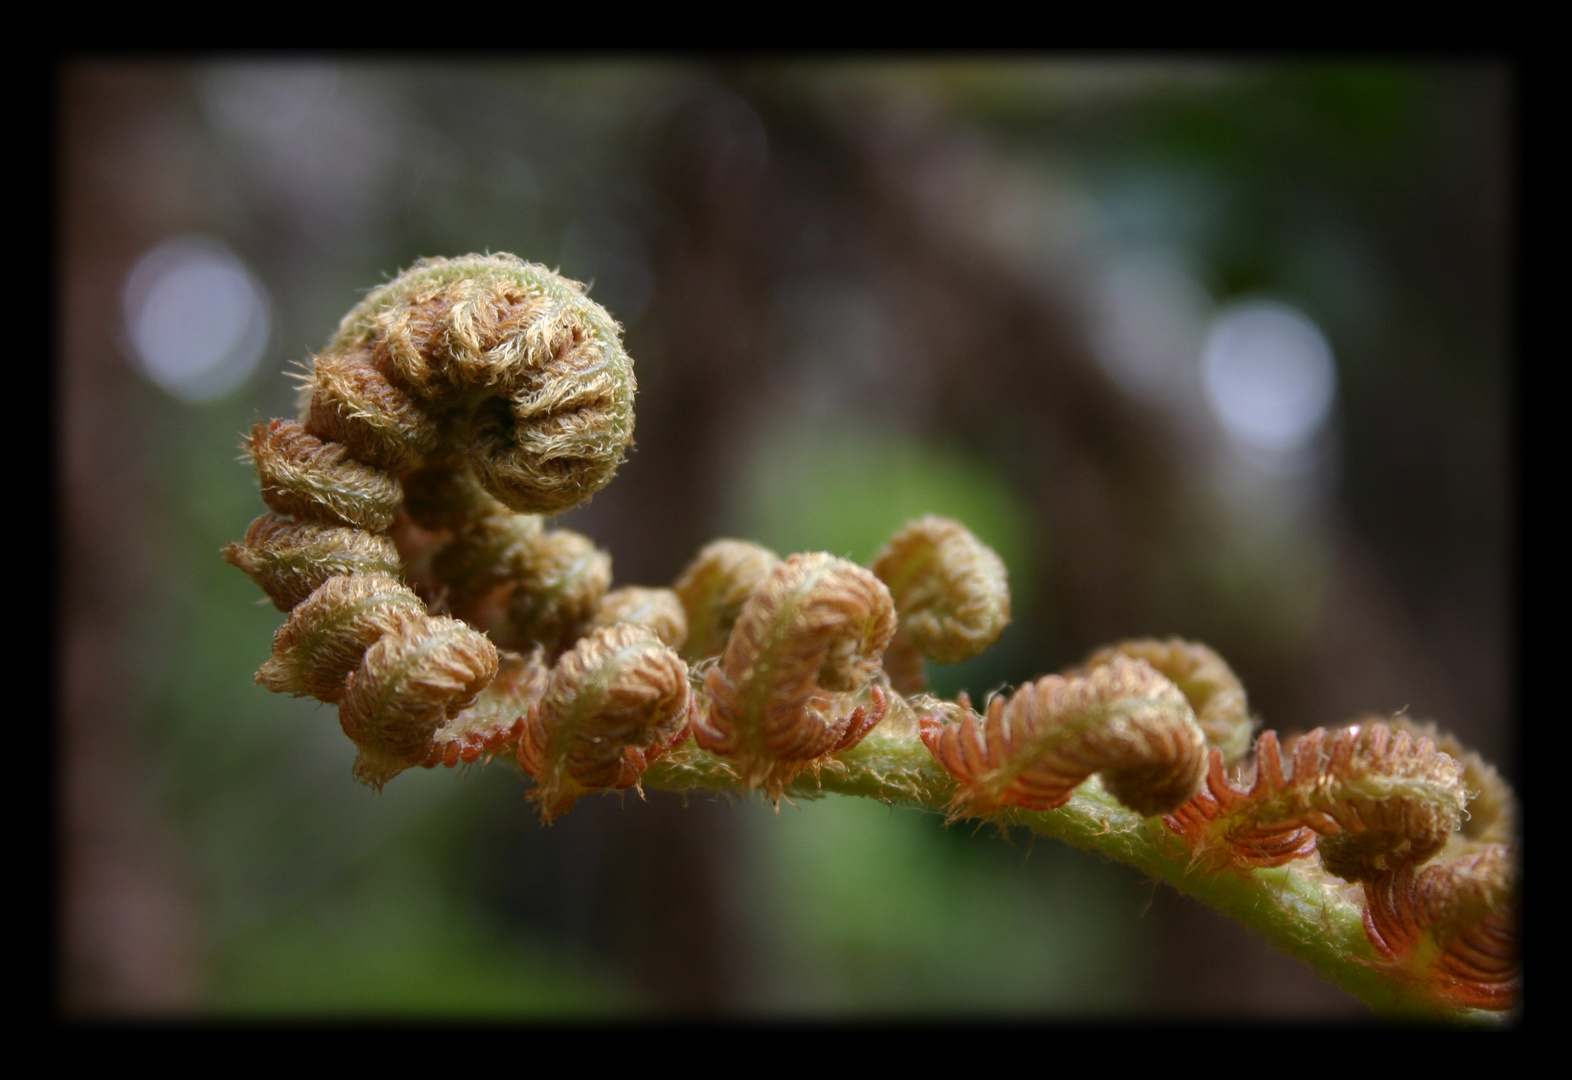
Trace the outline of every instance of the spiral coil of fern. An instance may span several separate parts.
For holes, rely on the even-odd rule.
[[[303,420],[259,424],[248,443],[266,500],[276,513],[259,518],[224,558],[248,573],[290,617],[257,679],[270,688],[339,703],[341,724],[360,749],[356,775],[379,786],[403,768],[450,756],[437,748],[439,729],[454,725],[498,676],[503,658],[483,630],[507,622],[497,637],[505,647],[561,653],[593,614],[610,581],[609,558],[576,533],[542,531],[536,514],[561,512],[607,484],[632,440],[635,380],[614,321],[573,282],[508,255],[424,260],[371,294],[350,312],[303,382]],[[428,535],[420,580],[427,603],[403,583],[405,560],[389,533],[402,506]],[[463,723],[464,737],[452,745],[500,747],[506,738]],[[430,612],[433,599],[462,619]],[[533,675],[510,685],[535,687]]]
[[[1444,1010],[1509,1009],[1518,996],[1516,798],[1491,766],[1434,728],[1400,717],[1314,731],[1285,745],[1273,731],[1255,737],[1242,683],[1212,649],[1179,639],[1126,641],[1095,652],[1079,667],[992,697],[984,711],[926,696],[924,662],[954,663],[992,646],[1010,617],[1004,563],[958,522],[926,517],[898,531],[868,569],[822,552],[780,556],[746,540],[708,544],[670,588],[612,587],[610,556],[580,534],[546,528],[541,519],[585,500],[609,482],[632,439],[635,381],[614,320],[573,282],[508,255],[423,260],[357,304],[304,379],[301,419],[259,423],[245,442],[269,510],[223,553],[288,614],[256,679],[270,690],[332,702],[358,751],[354,775],[378,788],[409,766],[451,766],[509,753],[538,784],[534,797],[548,822],[594,791],[762,789],[772,800],[838,790],[1006,824],[1018,822],[1122,858],[1241,917],[1371,1001]],[[1356,905],[1337,881],[1363,892]]]

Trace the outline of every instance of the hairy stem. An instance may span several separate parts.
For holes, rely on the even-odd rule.
[[[1376,1013],[1393,1018],[1498,1023],[1502,1015],[1478,1010],[1457,1011],[1428,1000],[1423,987],[1395,981],[1378,967],[1380,959],[1365,933],[1357,888],[1324,872],[1314,858],[1275,868],[1220,872],[1198,864],[1161,817],[1139,815],[1116,802],[1095,776],[1079,786],[1068,804],[1045,813],[1009,808],[985,818],[1002,826],[1017,825],[1127,864],[1228,916],[1366,1003]],[[915,734],[898,728],[874,733],[818,772],[799,776],[785,787],[786,796],[811,799],[830,793],[870,798],[944,814],[958,786]],[[724,759],[690,745],[649,767],[641,779],[644,786],[658,790],[740,792],[746,789]]]

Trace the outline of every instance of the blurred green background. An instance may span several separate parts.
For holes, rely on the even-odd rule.
[[[329,707],[272,696],[251,683],[281,616],[216,552],[263,509],[237,444],[254,421],[295,411],[289,379],[365,290],[420,256],[508,250],[583,280],[623,323],[640,382],[637,446],[612,487],[561,520],[611,551],[620,583],[665,584],[716,534],[867,559],[906,520],[931,511],[964,519],[1010,566],[1016,620],[991,653],[932,677],[943,693],[1020,684],[1124,636],[1181,634],[1209,641],[1235,664],[1267,725],[1291,731],[1404,708],[1449,727],[1515,776],[1511,410],[1512,70],[1503,63],[1080,61],[419,63],[254,57],[154,63],[80,58],[55,70],[55,488],[63,548],[56,584],[56,1005],[67,1017],[179,1016],[552,1018],[598,1016],[1361,1016],[1361,1006],[1202,908],[1074,849],[839,797],[772,808],[754,800],[600,797],[542,829],[509,765],[403,774],[378,796],[351,781],[352,750]]]

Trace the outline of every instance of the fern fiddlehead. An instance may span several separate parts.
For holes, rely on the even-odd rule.
[[[247,445],[271,507],[224,556],[255,579],[281,609],[293,612],[259,681],[271,687],[339,703],[341,723],[362,752],[356,774],[378,786],[405,767],[451,756],[446,746],[502,748],[518,717],[461,718],[503,669],[526,670],[528,662],[500,656],[487,629],[504,648],[558,654],[575,640],[609,585],[610,559],[577,533],[543,530],[536,514],[561,511],[608,483],[632,438],[634,378],[614,321],[572,282],[509,256],[425,260],[368,296],[346,318],[303,382],[303,420],[258,425]],[[425,605],[403,584],[404,557],[389,530],[420,550]],[[439,728],[465,732],[438,751]],[[526,675],[503,685],[533,688],[540,680]],[[394,528],[401,509],[413,527]]]
[[[991,698],[983,712],[925,695],[924,659],[953,664],[991,646],[1010,618],[1005,566],[960,523],[930,516],[900,529],[867,569],[821,552],[781,557],[749,541],[719,540],[702,550],[671,588],[612,587],[611,559],[587,538],[541,521],[588,498],[609,482],[632,439],[635,381],[614,320],[573,282],[508,255],[423,260],[354,307],[304,380],[301,419],[259,423],[245,442],[270,510],[223,552],[288,615],[256,680],[271,690],[332,702],[359,752],[354,775],[379,788],[407,767],[451,766],[505,753],[537,782],[533,797],[548,822],[590,793],[635,788],[762,790],[772,799],[840,791],[1037,829],[1130,862],[1232,914],[1380,1008],[1447,1016],[1512,1007],[1518,996],[1516,800],[1494,769],[1446,735],[1402,717],[1314,731],[1285,745],[1271,730],[1256,736],[1242,684],[1215,651],[1182,639],[1125,641],[1093,653],[1082,666]]]
[[[694,735],[699,747],[735,761],[748,787],[763,786],[775,799],[794,775],[855,744],[884,716],[884,691],[872,681],[896,624],[889,591],[869,571],[824,553],[794,555],[774,568],[741,609],[718,665],[706,676],[707,708],[695,718]],[[863,705],[852,700],[865,691],[870,699]]]

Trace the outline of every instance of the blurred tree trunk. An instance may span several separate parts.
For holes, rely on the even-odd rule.
[[[117,200],[115,164],[123,165],[138,136],[156,136],[140,126],[172,92],[174,80],[157,69],[67,66],[56,75],[60,201],[55,386],[58,509],[61,540],[57,581],[57,830],[57,1007],[76,1018],[165,1014],[190,1008],[196,1001],[201,963],[190,900],[179,869],[178,850],[149,794],[143,753],[142,683],[127,670],[125,653],[154,563],[147,517],[152,494],[146,475],[145,446],[134,409],[140,390],[114,342],[123,276],[138,253],[155,238],[130,223]]]

